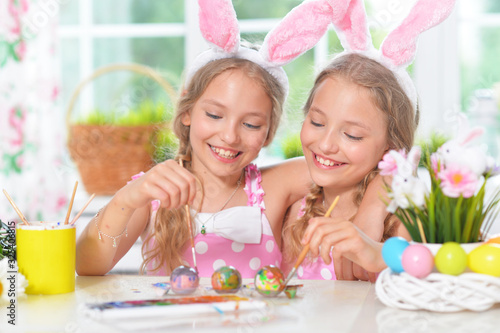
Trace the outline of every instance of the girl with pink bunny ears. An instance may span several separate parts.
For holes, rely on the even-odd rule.
[[[185,90],[180,98],[172,128],[179,139],[179,149],[175,159],[160,163],[122,188],[88,225],[77,242],[77,273],[85,275],[99,275],[107,273],[130,248],[140,235],[143,239],[143,268],[148,274],[169,275],[175,267],[183,264],[195,267],[187,221],[191,221],[197,265],[200,277],[210,277],[215,269],[227,265],[235,266],[244,278],[253,277],[262,266],[271,264],[281,266],[281,232],[283,220],[288,207],[306,193],[311,184],[304,159],[287,162],[275,167],[260,170],[251,163],[273,138],[279,123],[288,89],[288,81],[282,66],[312,47],[326,31],[326,25],[317,25],[314,7],[306,2],[293,10],[266,37],[260,50],[242,47],[235,11],[230,0],[199,0],[200,12],[200,27],[203,35],[210,45],[210,49],[199,56],[187,72]],[[186,215],[185,204],[189,204],[190,220]]]
[[[310,189],[311,183],[304,158],[293,160],[260,170],[252,163],[262,148],[271,142],[278,126],[288,88],[288,81],[282,66],[312,47],[326,31],[329,18],[317,12],[333,11],[327,3],[305,2],[294,9],[266,37],[260,50],[241,47],[237,19],[230,0],[199,0],[200,12],[200,27],[203,35],[210,45],[210,49],[199,56],[187,72],[185,90],[179,100],[173,128],[180,142],[176,159],[160,163],[122,188],[88,225],[77,242],[77,273],[85,275],[99,275],[107,273],[130,248],[140,235],[143,240],[143,268],[148,274],[167,275],[180,265],[197,266],[200,277],[210,277],[216,268],[232,264],[245,278],[252,277],[262,266],[271,264],[281,266],[281,231],[287,209]],[[189,230],[185,224],[192,220],[195,256],[192,253]],[[186,215],[185,204],[189,204],[190,220]],[[377,192],[373,190],[373,197],[378,198]]]
[[[396,235],[410,237],[404,226],[389,212],[383,224],[373,220],[364,221],[374,225],[363,229],[369,230],[371,238],[350,221],[357,213],[366,188],[379,171],[378,164],[389,150],[410,150],[413,145],[414,135],[418,122],[417,93],[405,68],[414,60],[418,35],[441,22],[452,12],[454,0],[418,0],[408,15],[399,26],[386,37],[379,51],[373,47],[368,29],[363,0],[345,1],[316,1],[333,7],[331,20],[345,50],[334,58],[331,62],[317,77],[304,109],[306,116],[301,133],[302,146],[312,180],[316,184],[308,195],[293,205],[283,231],[285,267],[293,265],[303,246],[310,243],[311,255],[297,270],[298,277],[305,279],[343,279],[342,256],[360,265],[369,272],[380,272],[385,266],[381,256],[382,241]],[[339,200],[329,219],[321,216],[338,195]]]

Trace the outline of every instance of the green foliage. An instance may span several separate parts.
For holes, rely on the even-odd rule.
[[[303,156],[303,152],[300,139],[300,133],[293,133],[286,135],[282,142],[281,146],[285,159],[293,158],[294,157]]]
[[[169,129],[162,129],[157,135],[157,140],[153,157],[154,162],[161,162],[165,160],[174,158],[178,144],[178,139],[173,132]]]
[[[405,226],[414,241],[423,242],[419,226],[420,222],[428,243],[443,243],[447,242],[470,243],[481,241],[483,236],[490,229],[498,214],[498,209],[495,209],[500,200],[500,190],[496,190],[491,199],[485,200],[485,185],[491,175],[488,171],[484,176],[485,180],[478,192],[469,198],[465,198],[461,195],[457,198],[446,196],[440,186],[441,181],[436,175],[430,162],[430,156],[427,152],[425,166],[430,175],[431,181],[431,189],[429,194],[425,196],[425,204],[423,208],[419,208],[410,200],[410,206],[405,209],[400,207],[396,210],[395,214]]]
[[[421,147],[422,155],[423,158],[420,160],[419,167],[424,167],[430,163],[428,159],[432,153],[436,152],[439,147],[451,138],[441,133],[437,132],[432,132],[429,138],[420,140],[416,144]]]
[[[77,124],[96,125],[107,125],[130,126],[138,126],[161,123],[170,120],[171,116],[171,112],[169,112],[163,103],[155,103],[148,99],[140,103],[135,109],[131,109],[126,112],[116,112],[110,111],[106,112],[99,109],[95,109],[87,115],[77,120]]]

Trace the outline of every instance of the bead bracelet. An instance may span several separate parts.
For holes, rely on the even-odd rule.
[[[103,235],[104,236],[107,237],[113,240],[113,247],[115,248],[117,247],[116,240],[123,236],[128,237],[127,228],[125,228],[123,232],[120,234],[116,236],[111,236],[101,231],[99,227],[98,226],[99,216],[104,208],[103,206],[97,213],[94,218],[95,224],[96,227],[98,232],[98,236],[99,240],[101,240]]]

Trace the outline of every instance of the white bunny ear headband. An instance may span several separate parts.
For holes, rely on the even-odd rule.
[[[210,49],[200,54],[195,60],[186,73],[185,85],[187,86],[196,72],[208,63],[215,60],[226,58],[240,58],[249,60],[259,65],[277,79],[284,89],[286,95],[288,91],[288,79],[282,66],[288,63],[314,46],[324,34],[331,20],[331,9],[326,3],[312,2],[305,2],[295,8],[272,30],[267,34],[259,51],[240,46],[240,34],[236,15],[231,0],[198,0],[200,10],[199,14],[200,28],[203,36],[209,43]],[[319,16],[318,10],[324,12]]]
[[[345,51],[337,56],[347,53],[359,53],[377,61],[392,71],[400,84],[411,101],[415,111],[417,110],[417,94],[416,89],[406,69],[408,65],[412,63],[415,57],[418,37],[423,32],[439,24],[449,16],[453,9],[455,0],[417,0],[407,17],[402,21],[398,27],[388,34],[381,45],[380,50],[375,49],[369,32],[363,0],[321,0],[329,2],[333,9],[332,23]]]

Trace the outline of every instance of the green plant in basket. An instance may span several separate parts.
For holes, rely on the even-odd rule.
[[[471,140],[482,134],[482,129],[477,128],[469,130],[461,131],[457,138],[446,141],[433,154],[428,151],[423,155],[420,147],[416,146],[407,154],[403,152],[391,151],[387,153],[379,164],[382,175],[389,175],[393,177],[391,184],[387,185],[389,197],[392,201],[388,205],[388,210],[396,215],[406,227],[414,241],[422,242],[419,224],[423,230],[427,243],[443,243],[452,241],[459,243],[473,243],[483,240],[498,214],[497,205],[500,199],[500,190],[495,190],[490,196],[486,196],[486,186],[489,179],[497,174],[499,170],[494,161],[481,147],[472,145]],[[422,162],[426,172],[417,172],[419,163]]]
[[[303,156],[303,152],[300,137],[300,133],[292,133],[285,136],[285,137],[282,141],[281,146],[285,159],[293,158],[294,157]]]
[[[178,139],[175,135],[171,130],[167,128],[168,129],[163,129],[158,132],[156,142],[155,151],[153,156],[153,160],[157,162],[161,162],[165,160],[175,158],[176,149],[178,145]]]
[[[165,104],[161,102],[154,103],[154,102],[148,99],[143,101],[138,105],[125,112],[116,112],[110,111],[106,112],[99,109],[96,109],[77,120],[77,124],[96,125],[105,125],[128,126],[141,126],[154,124],[158,124],[164,122],[168,122],[171,118],[171,108],[167,108]]]

